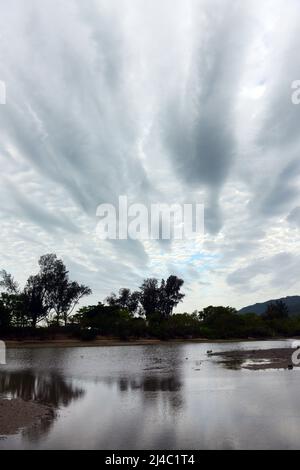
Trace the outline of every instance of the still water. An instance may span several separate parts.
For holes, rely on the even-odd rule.
[[[215,352],[226,350],[284,347],[288,347],[291,341],[204,344],[194,343],[95,348],[17,349],[8,351],[7,366],[0,366],[0,396],[33,399],[52,405],[55,412],[52,418],[42,422],[37,426],[0,440],[0,449],[206,449],[300,449],[300,371],[275,370],[259,371],[242,370],[238,364],[233,368],[220,363],[220,358],[207,356],[206,351],[211,349]]]

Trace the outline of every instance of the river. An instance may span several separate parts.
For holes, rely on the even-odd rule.
[[[206,354],[207,350],[219,351],[243,349],[288,347],[292,341],[278,341],[200,344],[202,343],[170,343],[155,345],[137,346],[65,348],[32,348],[8,350],[6,366],[0,366],[0,397],[32,399],[51,405],[54,411],[53,416],[35,426],[0,440],[0,449],[187,449],[300,449],[300,370],[244,370],[240,364],[228,365],[220,362],[220,358],[211,357]]]

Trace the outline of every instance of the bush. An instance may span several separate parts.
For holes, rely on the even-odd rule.
[[[80,331],[79,337],[81,341],[92,341],[96,340],[97,336],[97,332],[98,333],[96,329],[84,329]]]

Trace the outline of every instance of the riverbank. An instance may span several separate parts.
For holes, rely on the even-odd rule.
[[[34,339],[18,340],[4,340],[6,345],[7,349],[24,348],[54,348],[91,347],[128,346],[140,346],[160,344],[169,344],[176,343],[174,344],[187,343],[211,343],[215,344],[222,343],[252,342],[261,341],[281,341],[287,339],[282,337],[274,338],[263,338],[257,339],[253,338],[243,339],[218,339],[214,340],[206,338],[182,339],[163,340],[157,339],[143,339],[121,340],[117,338],[108,338],[102,337],[92,341],[82,341],[82,340],[66,338],[38,340]]]

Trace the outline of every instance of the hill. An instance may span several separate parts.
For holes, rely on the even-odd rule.
[[[279,300],[283,301],[287,306],[289,311],[289,315],[293,316],[299,314],[300,314],[300,296],[289,296],[287,297],[278,299],[270,300],[267,301],[262,303],[256,303],[256,304],[245,307],[240,310],[239,311],[240,314],[253,313],[257,313],[255,314],[262,315],[266,310],[268,305],[275,302]]]

